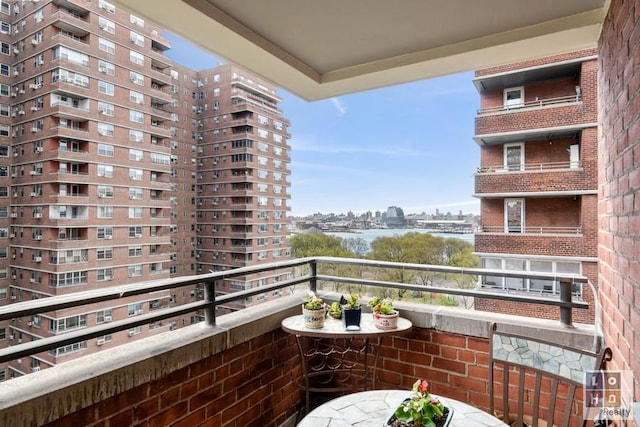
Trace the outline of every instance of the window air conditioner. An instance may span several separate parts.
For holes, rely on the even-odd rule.
[[[42,153],[43,151],[43,147],[36,147],[35,150],[36,153]]]
[[[21,89],[17,92],[20,94],[25,94],[25,90],[23,89]]]
[[[36,235],[35,237],[34,235],[34,240],[42,240],[42,235]]]
[[[142,236],[142,234],[136,233],[135,236],[135,238],[141,238]]]
[[[42,261],[42,257],[38,256],[34,257],[34,262],[38,262],[38,263]]]
[[[103,238],[108,239],[112,239],[112,235],[107,235]]]
[[[33,322],[30,321],[28,322],[27,323],[28,326],[33,326]]]
[[[35,197],[39,195],[38,194],[37,192],[32,192],[31,195],[31,197]]]
[[[23,110],[19,110],[18,113],[20,115],[24,115],[25,113],[25,111]]]
[[[29,85],[30,90],[31,89],[35,89],[33,90],[41,88],[43,86],[40,84],[35,84],[33,83]]]
[[[42,213],[34,213],[33,216],[35,218],[42,218]]]
[[[15,233],[11,233],[13,234],[10,234],[10,238],[12,238],[12,239],[16,237]]]
[[[32,278],[30,280],[31,283],[36,283],[36,279]]]
[[[105,343],[105,339],[103,338],[101,338],[96,340],[96,345],[100,346],[104,344]]]
[[[39,44],[39,41],[36,39],[32,39],[31,42],[31,44],[35,46]]]
[[[112,321],[112,316],[104,316],[104,320],[105,322],[109,322]]]
[[[135,332],[133,331],[129,331],[128,334],[129,337],[133,336],[134,334],[135,336]]]
[[[41,368],[39,367],[32,367],[32,372],[39,372]]]

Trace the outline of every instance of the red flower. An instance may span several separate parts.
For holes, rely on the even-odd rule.
[[[418,391],[422,393],[423,393],[427,392],[429,384],[428,383],[426,380],[422,380],[418,386]]]

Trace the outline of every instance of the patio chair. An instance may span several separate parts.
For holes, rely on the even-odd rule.
[[[578,396],[582,401],[582,395],[576,396],[577,391],[583,389],[584,375],[586,371],[604,370],[606,361],[611,360],[611,349],[604,348],[597,352],[592,352],[543,341],[539,339],[496,330],[496,323],[491,327],[490,340],[490,364],[489,368],[490,412],[514,427],[546,427],[557,426],[568,427],[572,416],[583,419],[582,406],[573,404]],[[586,420],[581,424],[586,427]]]

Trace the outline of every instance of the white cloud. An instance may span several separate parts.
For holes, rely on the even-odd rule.
[[[331,98],[331,100],[334,106],[337,110],[340,116],[344,115],[345,114],[347,110],[345,106],[342,103],[339,98]]]

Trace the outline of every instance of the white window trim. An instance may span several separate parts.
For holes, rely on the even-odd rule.
[[[525,93],[524,86],[520,86],[516,87],[505,88],[503,91],[503,106],[505,109],[516,108],[520,108],[524,106],[525,98]],[[520,91],[520,102],[518,103],[512,102],[514,103],[510,105],[507,100],[507,93],[510,92],[516,91]]]

